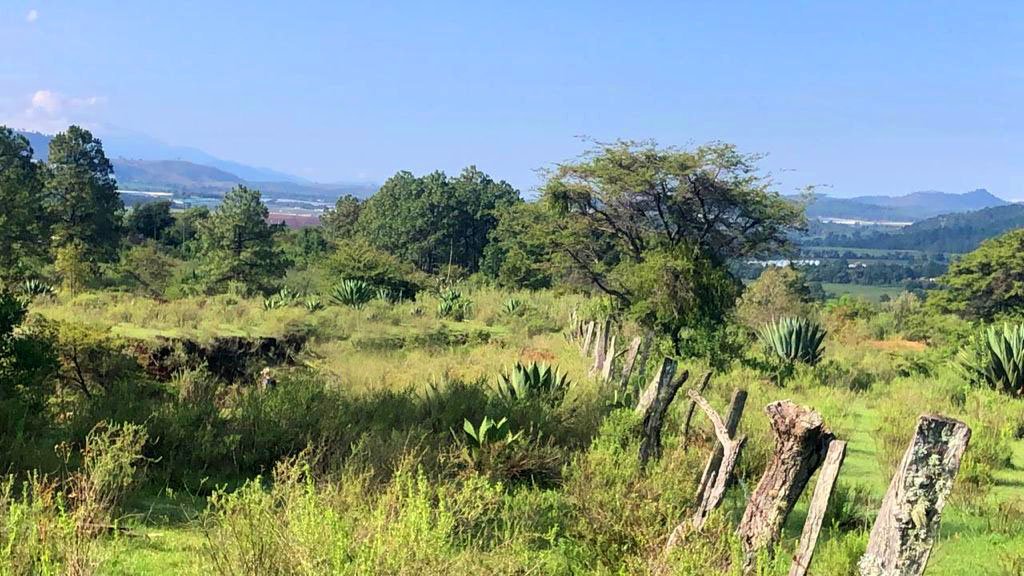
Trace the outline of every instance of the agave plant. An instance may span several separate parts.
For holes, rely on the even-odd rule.
[[[513,444],[521,438],[523,432],[512,433],[508,428],[507,418],[504,417],[497,421],[495,421],[487,415],[481,420],[480,424],[475,426],[470,420],[464,419],[464,431],[476,448],[484,448],[499,441],[503,441],[507,444]]]
[[[37,279],[28,279],[23,282],[22,287],[22,292],[26,295],[32,297],[46,295],[50,295],[54,293],[53,287]]]
[[[374,296],[379,300],[390,303],[397,303],[402,300],[402,296],[401,292],[389,287],[378,287]]]
[[[469,299],[463,297],[461,292],[451,288],[443,290],[439,295],[439,300],[437,310],[438,317],[442,318],[446,318],[450,317],[457,321],[462,321],[469,313],[472,303]]]
[[[1018,397],[1024,396],[1024,324],[1009,325],[1005,324],[1001,327],[991,326],[958,354],[958,365],[969,379],[978,383],[983,383],[997,391]]]
[[[823,342],[827,332],[817,323],[805,318],[784,318],[765,324],[758,332],[758,337],[768,350],[784,362],[790,364],[800,362],[810,365],[815,365],[821,360],[823,349]]]
[[[504,302],[503,306],[503,310],[505,314],[510,315],[516,315],[522,310],[524,305],[523,301],[513,297],[511,297]]]
[[[511,401],[539,398],[555,403],[559,402],[563,399],[571,384],[566,374],[559,372],[557,368],[543,363],[532,362],[528,367],[520,362],[515,365],[510,375],[507,371],[499,376],[497,389],[499,394],[504,398]]]
[[[320,297],[315,295],[311,295],[304,300],[303,305],[307,311],[311,312],[315,312],[324,309],[324,306]]]
[[[279,292],[269,297],[264,299],[263,304],[265,310],[270,310],[281,309],[291,305],[298,299],[298,296],[287,288],[282,288]]]
[[[329,296],[330,301],[334,304],[360,308],[374,297],[374,291],[372,287],[364,281],[356,279],[344,279],[336,286],[332,290]]]

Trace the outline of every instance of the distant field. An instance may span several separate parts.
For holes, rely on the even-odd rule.
[[[923,255],[925,252],[917,250],[899,250],[835,246],[800,246],[801,251],[808,253],[830,251],[849,252],[860,255],[872,256],[891,255],[898,255],[910,257]]]
[[[823,283],[822,286],[825,292],[830,296],[840,296],[846,294],[867,299],[875,302],[879,301],[882,295],[887,295],[891,298],[896,296],[905,290],[900,286],[880,286],[836,283]]]

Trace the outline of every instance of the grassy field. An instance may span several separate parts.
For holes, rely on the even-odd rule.
[[[297,307],[265,310],[261,301],[223,296],[164,302],[126,295],[94,294],[38,300],[33,312],[54,321],[83,320],[98,332],[141,341],[159,336],[208,340],[222,335],[277,336],[299,330],[310,337],[299,366],[277,371],[282,384],[262,397],[227,387],[220,418],[244,423],[231,429],[244,449],[248,425],[270,425],[278,413],[283,420],[279,434],[289,438],[289,427],[308,427],[340,444],[325,453],[346,455],[346,467],[295,489],[272,481],[272,464],[258,464],[259,482],[246,485],[252,475],[195,474],[184,484],[151,462],[152,474],[124,505],[118,531],[101,539],[99,574],[223,574],[264,572],[282,555],[313,563],[310,550],[333,551],[304,573],[338,572],[325,566],[358,566],[337,573],[464,573],[641,573],[674,524],[687,514],[694,482],[713,438],[703,414],[696,417],[696,449],[683,451],[679,432],[687,403],[677,399],[669,413],[664,458],[645,474],[635,468],[636,438],[617,435],[615,421],[628,422],[632,409],[614,410],[608,388],[592,380],[589,362],[563,334],[570,311],[591,309],[593,303],[545,292],[515,294],[526,306],[513,314],[503,309],[510,295],[494,289],[469,290],[473,305],[464,321],[438,318],[431,298],[396,304],[372,303],[360,309],[331,306],[313,313]],[[877,320],[823,317],[830,334],[822,364],[798,370],[783,388],[753,364],[761,348],[751,340],[743,361],[715,374],[707,397],[722,408],[735,386],[751,393],[740,431],[749,437],[738,471],[739,479],[723,509],[727,523],[737,521],[773,445],[763,406],[788,398],[818,410],[836,435],[850,445],[812,574],[849,574],[865,543],[868,528],[919,413],[934,411],[964,419],[975,430],[967,461],[944,514],[941,536],[927,574],[1012,574],[1024,556],[1024,454],[1024,402],[968,387],[946,361],[949,350],[902,339],[901,328],[879,307]],[[564,403],[536,414],[509,412],[510,419],[530,437],[515,456],[544,462],[553,479],[524,482],[467,463],[460,431],[462,419],[509,408],[492,397],[497,376],[518,361],[555,363],[575,383]],[[809,489],[788,520],[776,558],[761,565],[761,574],[785,574],[806,512]],[[348,432],[364,417],[392,419],[355,436]],[[685,548],[695,566],[708,566],[700,539]],[[314,373],[324,390],[302,397],[309,384],[291,374]],[[864,296],[898,293],[898,288],[843,287]],[[225,552],[246,551],[264,564],[247,564]],[[732,531],[726,522],[710,541],[730,542]],[[423,476],[402,485],[407,464]],[[265,420],[244,420],[245,411],[255,407]],[[690,361],[683,366],[696,376],[707,367]],[[323,402],[339,402],[337,412],[319,407]],[[431,393],[448,399],[431,408]]]
[[[822,283],[822,287],[828,297],[836,297],[847,295],[866,299],[872,302],[879,302],[883,295],[893,298],[905,290],[899,286],[882,286],[851,284],[831,283]]]

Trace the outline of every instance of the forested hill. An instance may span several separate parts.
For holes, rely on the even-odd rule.
[[[809,217],[880,221],[915,222],[944,214],[969,211],[1006,205],[1010,203],[983,189],[978,189],[960,194],[932,191],[922,191],[900,196],[861,196],[850,198],[837,198],[819,194],[812,197],[807,205],[807,213]]]
[[[877,233],[866,235],[849,235],[831,234],[812,243],[830,246],[903,250],[918,250],[930,252],[961,253],[972,251],[983,241],[1013,229],[1024,227],[1024,204],[1010,204],[970,212],[947,214],[926,219],[908,226],[895,233]]]

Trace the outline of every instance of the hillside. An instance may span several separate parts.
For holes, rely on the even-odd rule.
[[[1024,227],[1024,204],[1009,204],[970,212],[940,215],[917,222],[893,233],[851,234],[832,234],[814,243],[830,246],[898,250],[916,250],[928,252],[961,253],[972,251],[983,241],[1013,229]]]
[[[812,218],[832,218],[871,221],[915,222],[944,214],[971,211],[1006,205],[1010,203],[983,189],[958,194],[932,191],[916,192],[900,196],[887,196],[879,195],[848,198],[838,198],[822,195],[815,195],[807,206],[808,216]]]

